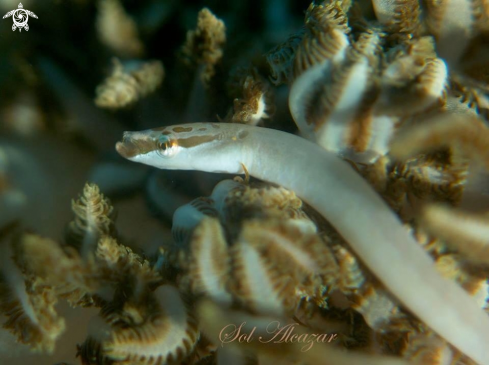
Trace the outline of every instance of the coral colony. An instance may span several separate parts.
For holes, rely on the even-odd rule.
[[[155,254],[145,254],[121,233],[114,207],[99,184],[87,183],[72,208],[63,238],[58,240],[29,229],[21,214],[1,222],[0,312],[4,314],[3,328],[33,352],[55,354],[69,324],[59,309],[58,303],[95,310],[84,342],[72,345],[78,362],[85,365],[248,364],[489,364],[489,211],[484,187],[489,167],[489,59],[489,2],[485,0],[375,0],[367,1],[331,0],[312,2],[306,11],[303,26],[258,60],[226,70],[226,47],[233,43],[222,20],[205,7],[198,14],[197,23],[175,55],[179,67],[194,74],[182,120],[157,120],[158,124],[122,134],[122,124],[103,124],[110,133],[98,132],[97,126],[80,126],[81,133],[94,135],[91,143],[99,146],[117,143],[117,152],[127,159],[163,169],[197,170],[234,173],[213,181],[211,192],[190,201],[174,192],[160,206],[173,206],[171,234],[161,240]],[[176,78],[158,59],[144,59],[146,52],[138,24],[118,0],[100,0],[94,27],[100,44],[113,54],[111,74],[96,88],[92,107],[120,116],[166,87],[167,78]],[[0,149],[0,207],[12,209],[21,199],[23,186],[8,166],[9,154]],[[168,193],[168,185],[158,185],[158,173],[150,178],[144,187],[153,207]],[[276,119],[290,114],[299,131],[295,136]],[[60,74],[49,60],[40,60],[41,68],[55,78]],[[16,114],[11,111],[3,113],[8,128],[14,129]],[[222,118],[209,108],[221,105],[223,100],[229,100]],[[45,119],[37,119],[23,131],[41,130]],[[139,183],[137,172],[129,172],[123,179]],[[278,100],[286,84],[288,104]],[[203,124],[202,115],[215,115]],[[129,161],[128,168],[142,167]]]

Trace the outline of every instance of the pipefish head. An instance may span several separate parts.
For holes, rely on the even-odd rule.
[[[158,128],[137,132],[125,132],[122,141],[116,144],[116,149],[120,155],[130,160],[164,169],[197,170],[213,172],[222,171],[222,165],[228,162],[223,156],[223,149],[231,144],[235,144],[238,140],[227,125],[216,123],[194,123]]]
[[[169,135],[153,130],[145,130],[147,131],[129,132],[124,132],[123,137],[121,142],[117,142],[116,147],[117,152],[122,156],[130,160],[136,160],[144,155],[150,155],[154,153],[163,156],[171,157],[176,151],[176,144]]]

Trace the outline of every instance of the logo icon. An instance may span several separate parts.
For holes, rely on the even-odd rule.
[[[29,16],[31,16],[37,19],[38,17],[32,12],[28,10],[23,9],[23,5],[19,2],[18,8],[9,12],[3,16],[3,19],[12,16],[14,24],[13,23],[12,30],[14,31],[18,28],[20,33],[23,27],[27,32],[29,29],[29,27],[27,23],[28,21]]]

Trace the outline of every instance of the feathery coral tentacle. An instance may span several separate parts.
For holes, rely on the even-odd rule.
[[[223,55],[223,48],[226,41],[226,36],[225,34],[226,28],[223,21],[219,19],[207,8],[203,8],[198,15],[197,26],[195,30],[187,32],[187,37],[186,42],[181,51],[185,58],[185,61],[190,64],[202,65],[203,67],[200,72],[200,79],[207,85],[215,73],[215,66],[221,59]]]
[[[192,351],[199,336],[195,321],[181,296],[175,288],[168,285],[164,285],[155,290],[154,295],[159,307],[157,312],[140,325],[127,328],[114,328],[110,335],[110,339],[104,341],[102,345],[106,356],[117,361],[118,364],[141,364],[154,365],[164,363],[175,363],[180,361]]]
[[[84,188],[80,198],[76,201],[72,200],[72,208],[75,214],[75,219],[69,225],[65,236],[67,243],[81,252],[85,256],[96,249],[99,238],[103,235],[110,235],[115,233],[114,221],[115,215],[109,200],[101,193],[97,185],[87,183]]]

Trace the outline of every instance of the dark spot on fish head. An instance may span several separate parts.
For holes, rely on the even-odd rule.
[[[219,133],[215,135],[193,136],[191,137],[178,139],[178,142],[179,146],[186,148],[190,148],[217,140],[219,140],[221,136]]]
[[[191,127],[187,127],[177,126],[177,127],[172,128],[173,132],[178,133],[186,132],[190,132],[194,129]]]

